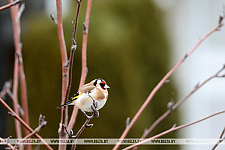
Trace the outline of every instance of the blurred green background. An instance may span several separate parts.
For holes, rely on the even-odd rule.
[[[87,54],[87,61],[88,73],[86,83],[96,78],[103,78],[111,88],[109,90],[109,97],[107,103],[100,111],[100,117],[92,119],[90,123],[95,124],[92,128],[84,130],[80,138],[119,138],[124,130],[126,126],[125,122],[128,117],[133,118],[152,90],[162,78],[169,70],[170,56],[169,48],[163,27],[163,13],[158,9],[148,0],[137,1],[133,0],[116,0],[112,1],[104,0],[99,0],[92,3],[89,32]],[[36,128],[38,124],[38,118],[40,114],[45,115],[48,125],[38,133],[45,138],[57,138],[60,119],[60,110],[55,108],[61,104],[61,59],[58,41],[56,26],[46,14],[42,14],[30,13],[24,20],[22,27],[22,36],[24,65],[26,76],[28,91],[30,123],[32,128]],[[145,128],[149,128],[153,122],[167,110],[167,104],[173,96],[171,92],[176,92],[175,85],[171,82],[161,88],[139,118],[127,136],[129,138],[138,138],[142,136]],[[79,19],[77,39],[78,48],[75,53],[72,88],[70,96],[77,92],[80,79],[83,23],[85,18],[86,6],[86,1],[82,1],[81,10]],[[76,11],[76,4],[71,5],[69,16],[64,17],[64,30],[68,52],[68,56],[71,44],[72,30],[72,24]],[[150,136],[154,135],[172,127],[174,123],[179,123],[178,115],[175,111],[161,123],[157,127]],[[140,149],[158,149],[163,150],[178,149],[178,146],[141,146]],[[85,121],[83,114],[79,112],[76,123],[73,129],[75,134]],[[77,149],[113,149],[112,145],[108,146],[78,146]],[[8,134],[15,137],[14,122],[11,120],[12,126]],[[168,134],[166,137],[176,138],[176,132]],[[69,105],[69,115],[71,114],[73,107]],[[52,147],[57,150],[57,145]],[[120,149],[125,147],[121,145]]]

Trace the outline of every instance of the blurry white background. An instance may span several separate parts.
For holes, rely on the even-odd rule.
[[[158,7],[162,8],[166,15],[164,19],[164,25],[167,33],[172,51],[171,56],[171,68],[197,43],[199,39],[217,25],[219,18],[219,16],[222,12],[222,8],[225,4],[225,0],[217,0],[215,1],[209,0],[154,0]],[[190,55],[180,67],[173,75],[171,80],[175,80],[180,94],[176,97],[182,98],[190,92],[198,82],[202,83],[206,79],[216,73],[225,63],[225,30],[222,26],[222,30],[214,33],[200,45],[194,53]],[[218,78],[212,80],[191,96],[178,110],[181,114],[181,123],[184,124],[200,119],[218,111],[225,110],[225,79]],[[181,138],[194,138],[215,139],[219,137],[225,125],[225,114],[222,114],[192,126],[186,128],[179,131]],[[211,149],[213,145],[186,145],[182,146],[182,150],[200,150]],[[216,150],[221,150],[225,148],[225,145],[219,145]]]

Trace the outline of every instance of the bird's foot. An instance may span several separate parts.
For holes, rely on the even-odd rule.
[[[91,105],[91,108],[93,112],[92,113],[94,117],[98,118],[99,116],[99,112],[100,111],[96,110],[97,106],[97,102],[93,101],[93,105]]]
[[[94,115],[93,114],[90,116],[86,114],[82,109],[81,111],[84,115],[86,118],[87,119],[92,119]]]
[[[85,127],[87,128],[91,128],[94,124],[86,124]]]

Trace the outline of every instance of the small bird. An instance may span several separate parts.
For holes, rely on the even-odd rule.
[[[69,100],[65,103],[63,105],[56,107],[59,108],[66,105],[75,105],[83,112],[95,112],[100,109],[104,106],[107,100],[108,96],[108,90],[106,89],[110,88],[103,79],[99,78],[100,79],[95,79],[88,83],[82,86],[78,92]]]

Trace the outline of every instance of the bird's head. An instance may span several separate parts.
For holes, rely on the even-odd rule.
[[[105,90],[109,88],[111,88],[107,85],[106,81],[100,78],[99,79],[95,79],[93,85],[102,89]]]

